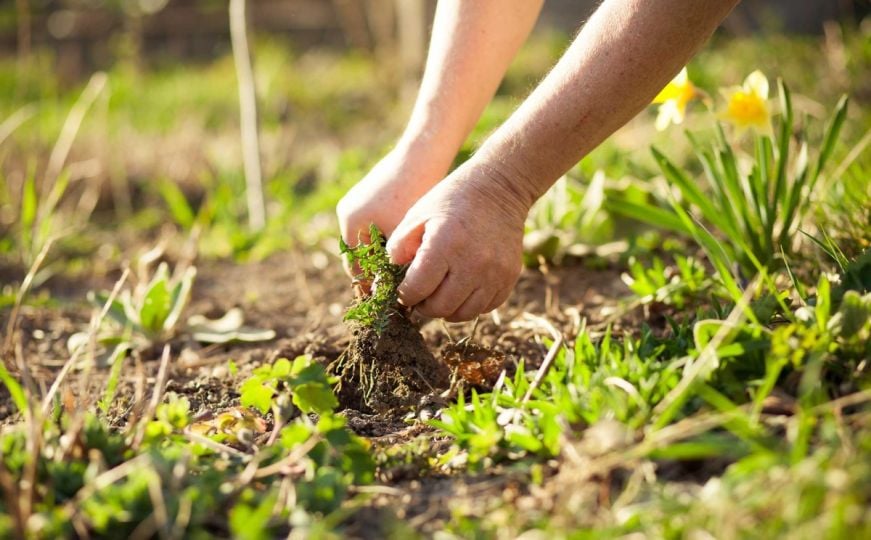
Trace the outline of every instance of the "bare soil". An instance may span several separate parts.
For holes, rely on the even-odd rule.
[[[337,257],[321,251],[290,252],[253,264],[201,261],[188,313],[216,317],[237,306],[245,312],[246,324],[276,330],[277,338],[267,343],[203,346],[181,336],[171,341],[171,361],[166,389],[189,398],[195,416],[210,416],[239,405],[238,385],[257,366],[281,358],[307,354],[346,375],[339,394],[350,429],[370,439],[375,450],[404,444],[426,433],[432,452],[447,448],[451,441],[438,439],[425,424],[407,424],[405,416],[431,417],[447,400],[439,396],[457,377],[478,388],[490,387],[503,369],[511,373],[522,358],[530,370],[541,362],[547,349],[543,341],[551,332],[544,319],[570,339],[585,318],[589,329],[606,324],[620,298],[629,294],[615,267],[591,269],[580,263],[542,271],[525,269],[507,304],[471,323],[447,324],[442,321],[397,317],[380,338],[363,329],[350,329],[341,321],[345,308],[354,295]],[[379,496],[348,525],[350,537],[383,538],[386,513],[426,530],[449,516],[449,500],[499,500],[529,496],[523,481],[510,474],[421,476],[426,467],[409,463],[381,468],[380,481],[392,487],[389,495]],[[117,270],[102,275],[52,278],[45,284],[55,304],[22,307],[12,339],[18,366],[26,366],[34,385],[44,393],[69,357],[65,342],[71,334],[86,328],[94,309],[84,301],[89,289],[112,289]],[[142,392],[150,392],[156,378],[161,350],[157,348],[135,354],[125,365],[112,411],[114,423],[122,427]],[[102,397],[108,369],[82,366],[74,368],[65,380],[62,395],[66,407],[86,407]],[[0,424],[14,420],[8,394],[0,384]],[[24,274],[6,266],[1,274],[7,284],[20,282]],[[0,311],[0,328],[7,328],[11,309]],[[642,319],[641,312],[619,317],[624,322]],[[234,375],[228,367],[231,360],[239,369]],[[633,331],[615,325],[616,331]]]
[[[210,409],[238,405],[237,385],[257,366],[278,358],[309,354],[326,365],[335,365],[346,350],[358,351],[342,364],[344,370],[361,364],[361,354],[393,367],[391,372],[378,374],[364,395],[350,383],[342,386],[342,403],[348,408],[374,417],[392,412],[395,417],[428,402],[447,387],[452,371],[473,385],[486,388],[505,367],[510,373],[521,359],[534,369],[547,352],[542,340],[550,331],[535,316],[545,318],[569,338],[585,318],[589,327],[604,323],[619,298],[628,293],[615,268],[591,269],[580,263],[542,271],[525,270],[507,303],[494,312],[470,323],[453,324],[413,317],[413,323],[399,316],[380,340],[363,329],[352,330],[342,321],[343,311],[354,295],[337,257],[321,251],[296,252],[275,256],[265,261],[245,264],[207,261],[198,262],[198,275],[187,313],[216,317],[237,306],[245,312],[246,324],[275,330],[277,338],[267,343],[203,346],[181,336],[171,342],[172,358],[167,389],[186,395],[196,407]],[[102,275],[68,277],[61,275],[49,279],[32,297],[49,292],[52,304],[21,307],[12,341],[18,357],[16,364],[26,365],[37,387],[47,388],[69,356],[65,342],[73,333],[86,329],[94,308],[85,301],[88,290],[111,289],[118,272],[109,271]],[[136,354],[123,371],[119,397],[143,382],[154,381],[161,350],[157,348]],[[101,396],[106,369],[74,369],[64,383],[82,403]],[[2,265],[4,282],[14,284],[24,278],[24,270]],[[0,388],[0,422],[11,413],[5,389]],[[6,328],[12,309],[0,310],[0,328]],[[239,368],[237,375],[229,374],[228,362],[232,360]],[[363,434],[368,429],[359,421],[355,428]],[[366,381],[358,375],[350,381]]]

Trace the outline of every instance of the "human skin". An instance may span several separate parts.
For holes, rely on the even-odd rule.
[[[350,245],[369,241],[368,228],[373,223],[388,237],[412,205],[447,174],[460,147],[492,98],[512,59],[529,34],[539,14],[543,0],[440,0],[437,6],[424,76],[407,126],[394,148],[338,203],[337,210],[342,237]]]
[[[442,146],[439,137],[429,138],[429,151],[401,151],[384,159],[397,162],[379,171],[380,164],[350,192],[337,208],[344,239],[356,242],[358,233],[373,222],[389,234],[387,248],[394,263],[411,265],[398,289],[400,301],[425,315],[455,321],[468,320],[498,307],[509,295],[521,270],[523,224],[532,204],[575,163],[645,107],[709,37],[738,0],[605,0],[552,70],[507,121],[495,131],[469,160],[439,182],[442,153],[455,151],[474,123],[467,115],[481,112],[484,105],[476,100],[457,113],[439,108],[454,102],[459,85],[464,102],[468,91],[489,100],[510,59],[505,51],[493,52],[462,44],[461,40],[490,35],[480,46],[499,41],[493,37],[504,32],[519,36],[517,26],[511,31],[484,17],[456,22],[463,31],[459,36],[443,35],[438,16],[433,31],[442,37],[433,40],[418,103],[403,139],[414,140],[419,135],[449,133]],[[459,0],[452,5],[457,15],[487,5],[496,13],[510,13],[499,0]],[[485,54],[492,64],[479,83],[473,66],[477,54]],[[442,63],[431,64],[436,46],[451,50]],[[461,69],[462,77],[451,76],[455,69]]]

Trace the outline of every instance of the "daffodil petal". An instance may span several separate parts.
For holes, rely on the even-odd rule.
[[[744,89],[749,92],[753,92],[763,100],[768,99],[769,85],[767,77],[760,70],[756,70],[747,76],[744,82]]]
[[[671,122],[671,115],[667,106],[668,102],[660,106],[655,124],[656,131],[663,131],[668,128]]]
[[[669,82],[657,95],[653,100],[652,103],[655,104],[665,103],[667,101],[676,98],[674,97],[678,94],[678,90],[673,82]]]

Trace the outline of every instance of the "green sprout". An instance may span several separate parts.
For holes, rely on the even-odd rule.
[[[370,283],[370,291],[369,295],[356,301],[347,311],[344,318],[345,321],[356,321],[366,327],[375,329],[379,334],[387,327],[390,317],[398,312],[398,295],[397,288],[405,274],[407,267],[391,263],[385,247],[387,241],[374,224],[370,228],[370,242],[366,244],[361,243],[352,248],[340,238],[340,252],[347,256],[350,264],[358,266],[359,272],[355,278],[357,283]]]
[[[140,286],[122,290],[116,298],[105,292],[89,292],[88,299],[97,309],[106,306],[106,319],[102,321],[97,337],[98,343],[102,345],[117,345],[126,349],[142,349],[160,343],[165,343],[181,334],[187,335],[199,343],[221,344],[232,342],[252,342],[267,341],[276,337],[273,330],[253,328],[244,324],[244,315],[238,307],[231,309],[218,319],[209,319],[201,315],[193,315],[183,322],[181,316],[188,305],[196,273],[195,266],[188,266],[182,271],[171,272],[167,263],[161,262],[151,278],[147,279],[147,264],[141,264]],[[91,338],[89,332],[77,332],[70,337],[67,344],[70,352],[87,345]]]

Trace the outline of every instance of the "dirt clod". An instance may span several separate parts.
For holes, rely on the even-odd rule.
[[[331,367],[331,371],[340,377],[340,384],[337,390],[341,406],[359,411],[379,413],[399,412],[420,403],[423,397],[445,389],[449,386],[450,370],[433,356],[416,327],[401,313],[397,312],[389,318],[387,326],[379,333],[374,329],[360,325],[353,325],[353,336],[348,349]]]
[[[493,387],[506,365],[506,355],[500,351],[477,344],[464,341],[451,343],[444,347],[443,352],[444,361],[452,370],[456,370],[458,376],[463,380],[476,387],[488,389]]]

